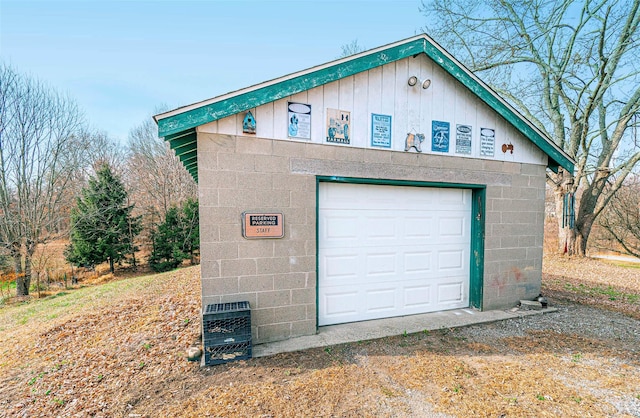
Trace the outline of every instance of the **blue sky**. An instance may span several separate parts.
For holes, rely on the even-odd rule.
[[[76,101],[92,127],[108,133],[111,138],[125,142],[130,129],[148,119],[160,105],[173,108],[189,104],[330,61],[340,56],[342,46],[356,39],[362,47],[373,48],[421,33],[426,19],[419,11],[420,0],[266,1],[188,1],[86,0],[60,1],[0,0],[0,59],[18,71],[43,81]]]

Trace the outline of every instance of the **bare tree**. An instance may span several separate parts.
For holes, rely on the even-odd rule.
[[[559,0],[510,2],[506,0],[432,0],[423,2],[422,12],[431,19],[426,30],[516,107],[577,161],[575,173],[567,173],[560,168],[557,173],[548,173],[549,184],[555,189],[558,215],[555,219],[561,219],[562,203],[565,193],[576,193],[575,229],[559,228],[560,246],[578,255],[584,255],[594,222],[640,159],[640,148],[632,133],[640,105],[640,76],[637,58],[640,53],[638,26],[640,22],[640,0]]]
[[[0,63],[0,245],[10,252],[17,281],[17,296],[29,295],[31,276],[31,260],[38,244],[46,241],[56,234],[61,214],[59,210],[79,162],[83,158],[82,151],[85,147],[80,134],[84,124],[83,117],[75,102],[31,78],[19,74],[9,66]]]
[[[359,44],[357,39],[353,39],[350,43],[342,45],[341,48],[341,53],[339,57],[337,58],[342,58],[357,54],[366,50],[366,47],[363,46]]]
[[[138,126],[132,129],[129,134],[128,153],[127,181],[130,194],[135,202],[138,213],[143,216],[143,235],[147,235],[155,225],[163,222],[167,212],[171,207],[179,207],[189,199],[197,199],[197,185],[193,179],[163,139],[158,138],[157,125],[149,118]]]
[[[600,228],[600,232],[596,234],[596,245],[603,249],[619,252],[620,251],[633,256],[640,257],[640,178],[636,175],[630,175],[622,188],[614,195],[598,220],[597,224]]]

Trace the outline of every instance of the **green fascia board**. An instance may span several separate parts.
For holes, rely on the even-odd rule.
[[[421,38],[411,42],[399,45],[351,60],[341,62],[337,64],[266,86],[262,88],[243,93],[181,113],[158,120],[159,136],[164,137],[177,134],[183,131],[235,114],[329,83],[373,68],[424,52],[424,42]]]

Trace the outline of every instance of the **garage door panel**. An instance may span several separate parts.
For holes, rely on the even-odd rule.
[[[319,194],[318,274],[319,326],[323,325],[421,313],[468,306],[469,261],[471,212],[471,190],[330,183],[321,183]]]
[[[324,227],[321,232],[322,237],[325,240],[353,240],[358,238],[358,218],[354,215],[348,216],[348,214],[341,214],[339,215],[334,215],[326,217]]]
[[[439,217],[438,223],[439,229],[438,228],[439,237],[444,238],[466,238],[468,229],[466,223],[466,215],[461,214],[457,216],[443,216]]]
[[[328,318],[336,318],[345,317],[358,314],[357,308],[358,306],[358,293],[357,289],[343,289],[342,291],[333,293],[327,293],[322,302],[321,311],[324,311],[324,316]]]
[[[346,280],[357,280],[361,275],[359,264],[360,255],[354,254],[335,253],[333,254],[326,254],[321,261],[321,265],[324,271],[324,275],[323,278],[329,283],[335,282],[339,284],[343,283]]]
[[[370,276],[393,275],[397,274],[397,259],[398,255],[394,252],[389,252],[385,253],[371,253],[366,256],[366,274]]]
[[[404,258],[404,271],[407,273],[423,274],[432,272],[432,252],[428,250],[423,251],[408,251],[403,254]]]
[[[457,209],[462,205],[464,205],[469,201],[470,195],[466,189],[459,189],[441,188],[436,191],[437,198],[439,206],[444,207],[451,207]]]
[[[444,250],[438,251],[437,259],[438,263],[437,267],[439,271],[445,274],[449,274],[453,271],[463,272],[468,265],[468,257],[466,257],[467,253],[465,250],[459,249],[453,250]]]
[[[428,285],[421,284],[419,285],[411,286],[407,286],[403,288],[404,300],[404,306],[408,308],[415,309],[425,309],[429,307],[432,303],[432,292],[431,290],[432,286]]]
[[[367,213],[364,217],[364,223],[365,233],[367,234],[367,238],[374,239],[396,240],[398,237],[398,229],[396,225],[397,220],[394,216],[389,216],[388,212],[384,214],[377,212],[371,213]]]
[[[448,283],[442,283],[437,286],[437,304],[441,305],[454,304],[458,307],[464,307],[456,305],[461,304],[466,301],[464,295],[465,293],[465,287],[463,282],[463,278],[460,278],[459,281],[452,281]]]
[[[397,291],[395,287],[387,287],[389,288],[374,289],[365,291],[366,308],[365,312],[366,314],[387,311],[393,311],[397,308],[396,303],[396,293]]]
[[[434,219],[432,215],[411,213],[402,220],[404,228],[403,229],[403,235],[406,240],[411,240],[411,241],[428,239],[433,236],[433,231]]]

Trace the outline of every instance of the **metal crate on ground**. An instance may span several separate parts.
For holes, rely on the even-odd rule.
[[[205,364],[210,365],[221,364],[226,362],[251,358],[252,352],[250,306],[248,301],[214,304],[207,305],[203,313],[203,329]]]

